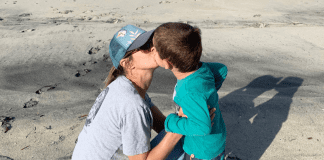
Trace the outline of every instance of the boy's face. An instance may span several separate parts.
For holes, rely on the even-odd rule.
[[[157,64],[161,67],[166,68],[164,69],[169,69],[169,64],[167,60],[168,59],[161,59],[161,56],[160,58],[159,54],[154,45],[155,44],[155,41],[153,37],[153,46],[154,46],[153,49],[154,57]]]

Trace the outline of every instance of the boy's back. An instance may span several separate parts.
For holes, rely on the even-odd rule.
[[[219,110],[217,89],[219,89],[227,74],[227,69],[225,65],[218,63],[205,63],[201,62],[198,70],[183,79],[177,81],[174,94],[174,100],[176,104],[183,108],[183,113],[189,118],[184,118],[178,117],[175,113],[168,116],[165,122],[165,129],[166,131],[185,135],[183,149],[188,155],[194,154],[195,158],[204,159],[209,159],[214,158],[224,151],[226,139],[226,129],[220,110]],[[209,111],[207,105],[211,106],[211,108],[216,108],[214,121],[214,124],[211,128],[211,123],[209,115]]]
[[[218,63],[206,63],[200,62],[202,52],[201,33],[200,29],[183,23],[164,23],[155,30],[153,40],[153,52],[155,52],[155,59],[159,66],[172,71],[174,75],[178,80],[175,88],[174,99],[175,103],[182,107],[183,112],[188,118],[179,117],[175,114],[171,114],[166,118],[165,125],[165,130],[167,131],[185,135],[183,149],[189,155],[194,154],[195,158],[202,159],[208,159],[219,158],[223,159],[226,139],[226,128],[219,108],[217,91],[221,86],[227,74],[227,69],[225,65]],[[213,120],[214,125],[212,127],[209,115],[208,104],[212,108],[216,108],[215,117]]]

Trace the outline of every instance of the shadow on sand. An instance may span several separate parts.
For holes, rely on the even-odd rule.
[[[280,130],[282,125],[287,119],[292,99],[298,88],[302,85],[303,79],[297,77],[277,78],[270,75],[265,75],[255,79],[246,86],[232,92],[219,100],[220,107],[227,130],[227,136],[226,151],[231,156],[232,154],[243,160],[256,160],[260,159],[272,142],[277,134]],[[272,98],[269,94],[261,95],[268,91],[275,94]],[[259,105],[255,104],[256,101]]]

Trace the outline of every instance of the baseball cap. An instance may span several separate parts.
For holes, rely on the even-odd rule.
[[[110,43],[109,48],[110,57],[112,61],[115,68],[118,68],[120,60],[124,57],[127,51],[130,51],[138,48],[144,45],[148,40],[151,36],[153,34],[154,30],[149,31],[147,32],[144,30],[135,26],[131,25],[127,25],[120,29],[113,37]]]

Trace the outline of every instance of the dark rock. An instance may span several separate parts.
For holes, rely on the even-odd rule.
[[[75,75],[76,77],[80,77],[81,75],[78,71]]]

